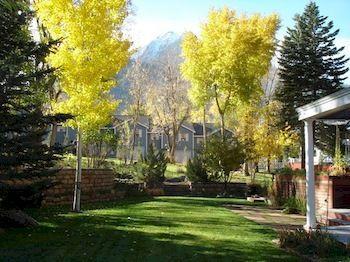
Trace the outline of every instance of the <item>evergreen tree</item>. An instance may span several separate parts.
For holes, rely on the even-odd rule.
[[[30,203],[40,204],[42,189],[48,186],[51,182],[50,178],[57,170],[53,169],[56,159],[55,152],[43,143],[50,124],[59,120],[63,116],[45,116],[43,113],[46,77],[52,73],[52,69],[40,66],[40,62],[50,51],[53,43],[39,44],[32,39],[29,29],[29,24],[33,15],[26,0],[0,0],[0,195],[2,207],[22,207]],[[27,183],[15,186],[8,180],[25,178]]]
[[[296,108],[316,100],[332,93],[341,88],[342,83],[345,78],[344,75],[348,70],[346,66],[347,59],[341,53],[345,47],[337,48],[334,43],[335,38],[340,30],[333,30],[333,21],[328,21],[328,17],[320,15],[318,7],[314,2],[310,2],[306,7],[303,14],[294,16],[295,24],[294,28],[287,28],[287,34],[282,43],[281,50],[281,54],[279,58],[281,83],[276,91],[276,97],[282,104],[284,113],[282,116],[283,125],[289,125],[294,129],[300,133],[302,149],[304,146],[304,142],[302,129],[303,123],[299,122]],[[321,149],[334,148],[334,127],[325,125],[321,123],[315,123],[315,145]],[[304,153],[302,153],[303,162],[304,164]]]

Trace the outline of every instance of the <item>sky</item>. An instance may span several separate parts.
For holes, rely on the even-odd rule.
[[[133,13],[128,22],[129,33],[135,47],[142,47],[158,36],[167,32],[173,31],[181,34],[186,31],[199,32],[200,24],[205,22],[208,13],[211,8],[220,8],[226,6],[236,10],[239,13],[243,13],[247,14],[258,13],[265,15],[272,13],[276,13],[280,16],[281,22],[281,27],[277,34],[277,39],[283,39],[287,27],[293,27],[294,23],[293,18],[295,14],[303,12],[304,8],[310,1],[308,0],[132,0]],[[350,0],[319,0],[315,1],[319,7],[321,15],[328,16],[334,23],[334,29],[340,29],[336,42],[336,46],[345,46],[344,53],[350,58]],[[350,73],[348,73],[349,78],[346,82],[350,85]]]

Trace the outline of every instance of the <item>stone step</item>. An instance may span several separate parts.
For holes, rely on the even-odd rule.
[[[350,221],[342,220],[343,219],[332,218],[334,219],[329,219],[328,222],[329,222],[329,226],[340,226],[349,225],[350,227]]]
[[[346,221],[350,221],[350,214],[349,209],[342,210],[336,209],[331,209],[330,208],[328,217],[334,219],[338,219]]]
[[[349,225],[346,225],[342,226],[330,226],[326,228],[325,228],[329,234],[330,234],[336,239],[344,244],[348,246],[350,242],[350,227]]]
[[[350,213],[346,212],[342,212],[340,213],[335,213],[336,217],[339,219],[350,222]]]

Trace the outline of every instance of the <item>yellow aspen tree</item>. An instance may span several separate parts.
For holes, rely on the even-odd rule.
[[[283,156],[284,150],[289,147],[293,145],[297,144],[298,137],[296,132],[291,129],[289,126],[282,130],[281,131],[278,125],[280,120],[281,110],[281,106],[279,102],[275,100],[273,100],[259,109],[260,111],[260,116],[259,121],[256,125],[256,130],[254,133],[253,137],[255,141],[255,150],[257,155],[262,158],[265,158],[267,162],[267,170],[270,174],[270,168],[271,160],[276,159]]]
[[[39,20],[47,29],[53,39],[60,39],[61,43],[49,56],[47,60],[57,71],[60,86],[67,98],[58,102],[53,106],[57,112],[68,113],[75,117],[66,124],[78,130],[77,141],[77,163],[73,206],[73,210],[79,212],[80,208],[81,160],[82,134],[100,129],[111,121],[111,117],[119,103],[110,96],[110,91],[116,84],[115,76],[126,64],[130,56],[130,43],[124,36],[122,32],[124,21],[128,14],[129,1],[123,0],[36,0],[34,4]]]
[[[229,109],[238,101],[249,101],[252,94],[261,93],[261,79],[267,72],[269,68],[271,59],[275,51],[275,35],[278,28],[279,20],[275,14],[264,17],[258,14],[250,16],[243,15],[238,16],[235,11],[228,8],[216,10],[211,10],[208,16],[207,22],[202,25],[199,37],[190,32],[185,36],[182,46],[184,61],[182,65],[182,72],[185,78],[191,82],[192,86],[190,93],[198,105],[198,100],[213,100],[216,106],[220,116],[221,126],[221,132],[223,137],[225,125],[225,116]]]

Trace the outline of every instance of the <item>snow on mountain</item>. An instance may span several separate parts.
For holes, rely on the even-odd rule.
[[[146,63],[150,63],[154,62],[166,53],[173,50],[174,49],[180,53],[177,54],[180,54],[181,49],[180,45],[182,37],[182,36],[174,32],[168,32],[164,34],[159,36],[148,44],[145,48],[141,49],[137,57],[137,58],[141,59],[142,62]]]
[[[126,107],[129,97],[128,91],[130,84],[126,76],[128,70],[132,65],[133,61],[139,58],[142,64],[147,64],[149,68],[153,68],[150,72],[151,75],[150,78],[157,77],[156,73],[159,62],[164,61],[165,58],[171,58],[175,63],[179,63],[183,60],[180,55],[181,53],[181,47],[182,35],[178,34],[174,32],[168,32],[159,36],[153,40],[147,45],[139,49],[132,57],[129,63],[118,75],[118,87],[114,88],[111,93],[115,98],[123,100],[118,109],[119,112],[123,111]]]

